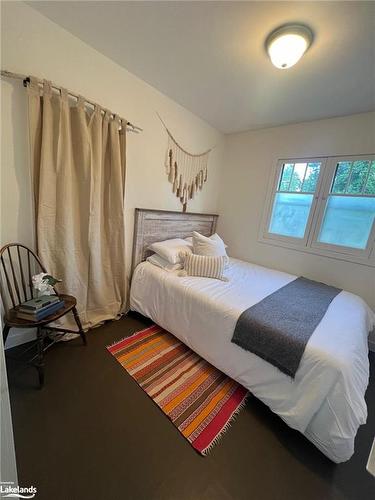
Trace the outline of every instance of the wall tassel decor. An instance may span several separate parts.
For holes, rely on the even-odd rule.
[[[203,185],[207,180],[207,167],[210,149],[200,154],[191,154],[179,145],[159,115],[158,115],[164,126],[168,135],[168,145],[166,159],[166,171],[169,181],[172,185],[172,191],[180,200],[183,207],[183,212],[186,212],[188,200],[193,199],[198,190],[202,190]]]

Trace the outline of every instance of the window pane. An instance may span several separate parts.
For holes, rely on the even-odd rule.
[[[301,189],[305,173],[306,167],[306,163],[298,163],[294,164],[294,169],[291,182],[290,184],[289,191],[297,192],[301,191]]]
[[[375,198],[335,196],[331,196],[328,201],[318,241],[331,244],[361,249],[365,249],[367,245],[368,240],[375,216]]]
[[[341,194],[345,193],[345,191],[352,163],[350,162],[339,162],[337,165],[333,185],[331,191],[333,193]]]
[[[321,163],[309,163],[307,167],[305,178],[302,188],[302,192],[315,192],[316,189],[319,176],[320,168]]]
[[[371,167],[370,173],[369,174],[364,192],[366,194],[370,194],[375,195],[375,161],[373,161]]]
[[[303,238],[313,199],[313,195],[307,194],[292,194],[276,193],[269,230],[270,234],[271,233],[298,238]]]
[[[353,164],[351,175],[348,187],[346,192],[349,194],[361,194],[363,190],[365,181],[366,181],[370,163],[369,161],[364,161],[355,161]]]
[[[290,164],[284,164],[282,174],[280,181],[279,191],[288,191],[291,178],[293,171],[294,164],[292,163]]]

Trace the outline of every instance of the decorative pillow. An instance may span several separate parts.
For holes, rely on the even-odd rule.
[[[184,270],[179,274],[182,276],[195,276],[219,279],[225,281],[229,281],[224,275],[224,271],[225,267],[228,257],[224,256],[207,256],[191,254],[187,254],[185,258],[184,265]]]
[[[219,238],[223,241],[217,233],[215,233],[208,238],[210,239],[217,240],[217,238]],[[190,244],[193,245],[193,237],[188,237],[184,239]],[[228,245],[224,243],[225,249],[228,248]]]
[[[183,265],[181,263],[173,264],[170,263],[165,259],[161,257],[157,254],[154,254],[147,258],[147,261],[156,266],[165,270],[169,272],[182,269]]]
[[[147,248],[172,264],[182,263],[184,258],[187,253],[192,253],[192,246],[188,242],[183,239],[175,238],[177,239],[172,239],[153,243]]]
[[[215,233],[215,234],[209,237],[204,236],[197,232],[193,232],[193,253],[197,255],[210,256],[227,256],[224,243],[220,236]]]

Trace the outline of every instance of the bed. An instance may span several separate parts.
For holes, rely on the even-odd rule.
[[[338,463],[348,460],[354,452],[354,441],[359,425],[366,423],[367,411],[364,397],[369,378],[368,344],[368,332],[374,327],[374,314],[360,297],[345,291],[336,296],[308,342],[298,370],[294,379],[286,375],[268,362],[232,343],[231,339],[238,318],[243,311],[293,280],[296,276],[231,258],[226,272],[229,282],[205,278],[179,276],[177,272],[167,272],[143,260],[148,256],[147,248],[150,243],[174,237],[187,237],[195,230],[207,235],[215,232],[217,215],[194,214],[145,210],[136,210],[133,256],[133,273],[130,298],[130,308],[148,317],[170,332],[212,364],[240,383],[278,415],[291,427],[302,433],[333,461]]]

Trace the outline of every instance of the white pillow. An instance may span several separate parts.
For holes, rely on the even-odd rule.
[[[167,271],[168,272],[172,272],[176,270],[180,270],[183,267],[181,263],[173,264],[169,263],[168,261],[157,254],[153,254],[147,258],[147,261],[154,265]]]
[[[193,245],[193,237],[188,237],[184,239],[186,240],[189,244]],[[216,233],[215,233],[208,238],[212,239],[216,239],[219,238],[221,239],[218,234]],[[226,249],[227,247],[228,249],[228,245],[224,243]]]
[[[216,233],[215,233],[209,237],[212,240],[219,241],[217,242],[222,242],[224,245],[225,250],[227,247],[228,249],[228,244],[227,246],[220,236]]]
[[[182,263],[187,253],[192,253],[192,246],[188,242],[183,239],[175,238],[177,239],[172,239],[153,243],[147,248],[172,264]]]
[[[227,256],[224,243],[220,236],[215,233],[215,234],[209,237],[204,236],[197,232],[193,232],[193,253],[197,255],[210,256]]]

